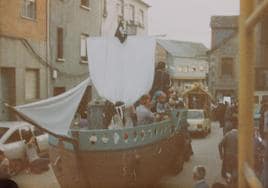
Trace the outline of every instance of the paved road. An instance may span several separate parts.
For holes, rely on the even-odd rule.
[[[212,129],[211,134],[204,138],[193,138],[192,147],[193,145],[194,155],[189,162],[184,163],[184,168],[181,173],[174,177],[163,178],[161,182],[161,188],[191,188],[193,185],[192,174],[192,170],[194,166],[199,165],[205,165],[207,169],[207,182],[211,185],[213,182],[218,181],[223,182],[220,174],[221,166],[221,161],[219,157],[218,148],[218,144],[222,137],[222,129],[219,128],[219,124],[214,122],[212,125]]]

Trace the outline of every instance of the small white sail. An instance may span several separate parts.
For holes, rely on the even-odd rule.
[[[89,83],[89,78],[75,87],[64,93],[60,95],[43,100],[25,105],[17,106],[15,108],[18,112],[22,114],[28,118],[32,120],[45,129],[58,135],[67,135],[70,126],[75,113],[76,113],[78,106],[87,87]]]
[[[142,95],[148,93],[152,85],[154,77],[154,65],[156,40],[152,37],[129,36],[125,42],[121,43],[117,38],[111,37],[92,37],[88,38],[88,46],[89,70],[91,79],[99,94],[101,96],[114,103],[121,101],[128,105],[135,103]]]

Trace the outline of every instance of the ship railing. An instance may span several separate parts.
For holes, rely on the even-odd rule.
[[[171,118],[166,120],[161,121],[146,125],[139,125],[135,127],[131,128],[113,129],[74,129],[70,130],[70,134],[74,138],[78,140],[79,146],[79,150],[84,151],[96,151],[113,150],[117,150],[133,148],[157,142],[163,139],[169,138],[175,135],[180,133],[180,124],[181,120],[185,118],[186,110],[181,110],[172,112]],[[50,136],[49,141],[50,145],[57,145],[59,140],[56,137]],[[66,149],[73,150],[73,145],[66,142],[64,145]]]

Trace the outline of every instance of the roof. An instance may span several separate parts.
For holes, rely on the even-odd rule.
[[[202,56],[206,56],[206,52],[208,51],[208,48],[206,47],[201,43],[197,43],[184,41],[168,40],[158,39],[157,42],[160,45],[169,53],[173,56],[178,57],[187,57],[194,58]]]

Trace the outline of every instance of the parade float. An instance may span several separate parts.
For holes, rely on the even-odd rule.
[[[91,78],[82,82],[77,86],[62,94],[51,98],[29,104],[13,107],[11,107],[21,118],[49,133],[50,157],[51,165],[59,183],[64,188],[70,187],[101,188],[114,187],[118,188],[135,187],[152,187],[157,184],[161,177],[177,174],[182,168],[184,160],[185,141],[182,133],[180,123],[186,119],[186,111],[182,110],[178,111],[174,111],[170,113],[170,118],[162,121],[146,125],[140,125],[128,128],[112,129],[107,129],[101,125],[102,110],[98,111],[96,106],[102,106],[96,101],[89,119],[90,126],[81,128],[70,128],[82,97],[88,85],[92,83],[101,97],[113,103],[121,100],[125,106],[133,105],[143,94],[148,93],[152,85],[154,77],[155,59],[155,39],[151,37],[142,37],[132,36],[126,38],[124,42],[120,41],[114,37],[107,38],[103,37],[93,37],[88,39],[89,74]]]
[[[208,108],[209,109],[211,105],[212,102],[213,104],[213,98],[212,96],[202,84],[198,83],[194,83],[191,88],[183,92],[182,95],[188,109],[204,109]]]

